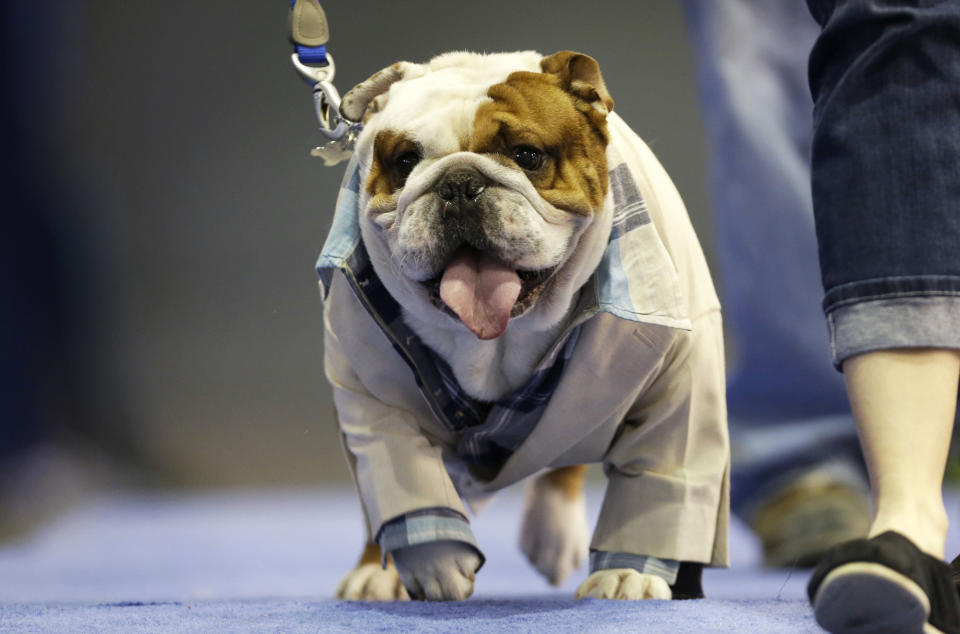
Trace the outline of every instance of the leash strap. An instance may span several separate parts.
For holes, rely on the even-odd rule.
[[[329,26],[324,11],[317,0],[291,0],[290,23],[290,39],[294,44],[296,53],[300,62],[307,65],[327,65],[326,49],[325,45],[329,39]]]
[[[329,38],[329,23],[318,0],[291,0],[291,7],[289,15],[290,39],[294,46],[291,60],[298,73],[313,86],[314,107],[319,126],[319,132],[323,138],[320,145],[311,150],[311,156],[322,158],[326,165],[334,165],[346,159],[351,155],[358,135],[362,127],[361,123],[348,121],[339,114],[340,96],[333,83],[335,68],[333,56],[325,49]]]

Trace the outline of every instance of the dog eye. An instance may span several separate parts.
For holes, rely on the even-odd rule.
[[[539,169],[543,165],[544,159],[543,153],[535,147],[525,146],[518,146],[513,149],[513,160],[523,169],[529,171],[534,171]]]
[[[415,151],[409,151],[398,156],[394,161],[393,166],[398,177],[402,182],[406,179],[421,159],[419,153]]]

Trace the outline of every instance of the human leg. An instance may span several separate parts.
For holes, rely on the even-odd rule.
[[[931,349],[879,351],[858,355],[844,362],[843,368],[870,477],[875,508],[870,537],[892,530],[902,533],[926,553],[942,558],[947,527],[947,518],[941,493],[943,474],[954,420],[958,381],[960,377],[960,351]]]
[[[826,546],[865,534],[869,515],[866,485],[842,378],[831,365],[819,301],[823,294],[817,266],[809,167],[812,111],[806,74],[806,58],[819,30],[802,4],[777,0],[686,0],[685,5],[698,66],[698,81],[710,146],[710,173],[713,224],[725,318],[734,351],[727,386],[733,460],[731,498],[733,510],[753,527],[763,542],[765,562],[772,565],[811,565]]]
[[[831,553],[811,581],[810,592],[818,622],[831,632],[852,632],[869,625],[872,631],[957,631],[960,626],[960,603],[950,573],[942,560],[948,519],[941,494],[942,479],[954,421],[960,365],[960,351],[923,348],[873,351],[851,357],[842,364],[863,451],[870,476],[874,502],[874,515],[868,539],[844,544]]]
[[[814,574],[809,589],[818,622],[831,631],[960,631],[960,603],[942,555],[946,523],[940,489],[952,425],[960,360],[960,216],[955,212],[960,198],[960,108],[960,4],[927,0],[807,0],[812,13],[824,27],[810,57],[811,86],[816,104],[812,167],[814,203],[828,322],[835,365],[843,369],[872,483],[876,509],[869,539],[838,546]],[[908,627],[905,615],[921,617]]]

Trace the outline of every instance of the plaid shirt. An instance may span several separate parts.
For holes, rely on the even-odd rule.
[[[420,340],[402,318],[402,310],[377,277],[361,237],[359,224],[360,172],[355,158],[349,163],[339,196],[333,224],[316,266],[325,297],[336,271],[343,272],[353,292],[411,370],[421,393],[439,422],[458,436],[457,453],[475,478],[491,480],[537,424],[575,348],[582,324],[601,310],[622,318],[689,329],[689,321],[683,316],[652,312],[645,307],[660,304],[653,295],[661,290],[656,284],[638,284],[621,263],[620,248],[623,238],[632,232],[654,231],[646,205],[626,164],[618,161],[610,172],[610,184],[613,200],[613,224],[608,245],[598,270],[584,288],[569,324],[546,353],[528,380],[518,389],[494,403],[480,402],[466,393],[457,382],[449,365]],[[425,509],[392,520],[384,525],[377,537],[384,554],[397,548],[440,539],[452,539],[470,544],[480,552],[465,517],[449,509]],[[631,567],[663,576],[672,584],[676,575],[676,563],[624,553],[600,553],[591,558],[591,567],[613,560],[620,564],[636,559]]]

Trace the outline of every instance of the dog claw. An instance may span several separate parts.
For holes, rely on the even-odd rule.
[[[400,579],[395,567],[391,565],[385,570],[375,563],[360,564],[353,570],[340,582],[335,595],[337,599],[357,601],[404,601],[410,598]]]

